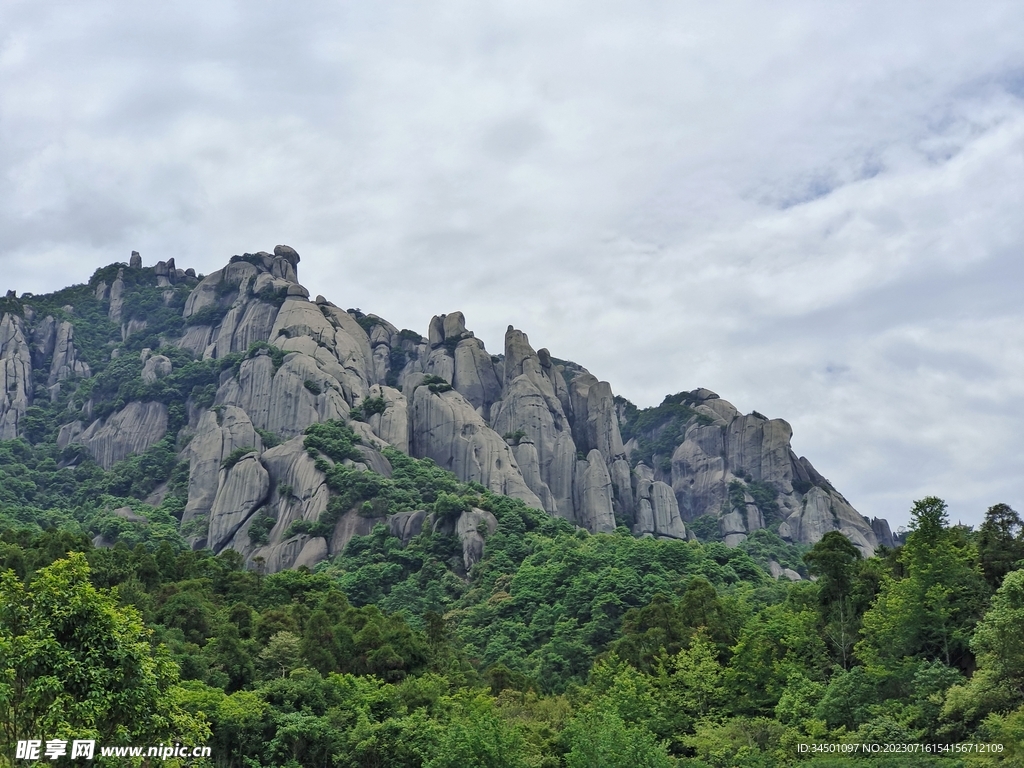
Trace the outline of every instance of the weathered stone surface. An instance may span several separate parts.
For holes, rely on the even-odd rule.
[[[736,417],[725,432],[726,463],[735,472],[739,467],[756,481],[770,482],[786,494],[791,493],[793,474],[790,456],[790,441],[792,437],[792,430],[789,424],[781,419],[767,420],[754,415]]]
[[[576,508],[576,522],[592,533],[607,533],[615,531],[615,523],[612,505],[612,484],[603,457],[599,451],[595,449],[590,451],[586,460],[579,460],[576,464],[576,479],[575,488],[577,501]]]
[[[305,354],[292,354],[285,357],[283,364],[275,373],[273,362],[268,355],[258,355],[241,363],[238,377],[229,379],[218,389],[215,404],[237,406],[247,412],[255,426],[287,438],[300,434],[311,424],[326,420],[345,418],[349,409],[336,379],[322,371],[315,359]]]
[[[108,318],[115,323],[120,323],[122,319],[124,296],[124,291],[123,270],[119,270],[118,274],[111,287],[109,296],[110,300],[108,311]]]
[[[871,528],[874,533],[879,546],[884,546],[892,548],[896,545],[887,520],[879,518],[872,518],[870,522]]]
[[[493,534],[497,527],[497,519],[489,512],[475,508],[462,513],[456,522],[455,531],[462,544],[464,566],[467,572],[478,562],[482,559],[485,546],[485,537]]]
[[[5,440],[15,439],[20,436],[20,423],[32,401],[32,352],[25,337],[25,328],[22,318],[6,312],[0,320],[0,439]]]
[[[458,343],[454,352],[452,385],[487,418],[493,403],[501,398],[501,388],[491,356],[486,352],[483,342],[475,338],[466,338]]]
[[[151,384],[171,374],[172,370],[172,365],[170,359],[163,355],[153,355],[145,360],[141,376],[142,380],[147,384]]]
[[[259,452],[262,448],[262,441],[246,412],[239,408],[228,405],[216,411],[205,411],[200,418],[194,436],[181,456],[190,463],[188,499],[181,521],[185,524],[198,517],[204,517],[210,514],[220,483],[221,464],[234,450],[251,448]]]
[[[129,268],[134,269],[142,269],[142,262],[141,255],[136,251],[132,251],[130,257]]]
[[[122,340],[126,341],[131,336],[143,331],[148,326],[148,320],[136,318],[131,318],[126,324],[122,324]]]
[[[76,437],[83,432],[84,426],[80,420],[75,421],[61,426],[59,430],[56,443],[61,451],[74,441]]]
[[[95,421],[83,432],[74,439],[74,443],[80,443],[86,447],[97,462],[105,469],[109,469],[113,464],[134,454],[141,453],[161,440],[167,432],[168,409],[163,403],[133,401],[107,418]]]
[[[410,417],[412,456],[429,457],[464,481],[476,481],[496,492],[522,500],[530,506],[542,508],[540,500],[526,484],[510,448],[500,436],[490,429],[468,401],[459,393],[453,390],[441,393],[432,393],[427,386],[419,386],[412,396]]]
[[[687,535],[685,526],[680,518],[677,502],[672,487],[662,481],[657,481],[652,484],[650,501],[654,518],[654,532],[657,536],[680,539],[686,539]]]
[[[654,516],[652,507],[648,498],[640,498],[637,503],[636,524],[633,531],[637,535],[653,535],[655,528]]]
[[[31,331],[32,347],[32,363],[35,368],[45,369],[54,351],[56,339],[57,322],[52,316],[48,315]]]
[[[53,358],[48,383],[51,386],[56,383],[72,377],[87,377],[91,375],[90,367],[83,361],[79,359],[74,343],[74,331],[72,323],[68,321],[63,321],[57,327]]]
[[[296,520],[318,521],[326,509],[329,497],[324,475],[315,467],[315,460],[306,453],[301,435],[262,453],[260,460],[270,476],[271,488],[263,505],[246,519],[235,535],[230,546],[246,554],[248,563],[257,564],[268,573],[304,565],[311,566],[330,555],[332,551],[324,538],[302,534],[285,538],[285,534]],[[268,515],[275,521],[265,545],[254,544],[249,537],[248,530],[253,521]]]
[[[209,528],[207,545],[215,552],[219,552],[232,538],[238,529],[265,500],[270,489],[270,478],[255,451],[238,460],[236,464],[228,470],[221,470],[220,482],[210,514]]]
[[[382,397],[385,402],[385,411],[380,414],[373,414],[368,421],[373,432],[381,439],[403,453],[409,454],[409,425],[408,402],[405,396],[395,388],[384,386],[375,385],[370,388],[370,398]]]
[[[600,382],[590,373],[576,375],[568,389],[572,403],[573,415],[573,434],[580,449],[587,451],[594,449],[600,450],[608,462],[626,456],[619,429],[617,412],[612,391],[608,382]]]
[[[634,513],[635,507],[632,486],[632,475],[628,462],[624,459],[617,459],[609,464],[609,473],[613,486],[613,504],[615,511],[629,518]]]
[[[523,433],[536,448],[541,484],[530,488],[541,498],[554,500],[554,508],[546,510],[570,520],[578,519],[578,498],[573,492],[577,450],[560,394],[569,400],[561,374],[553,365],[544,366],[538,354],[533,351],[526,335],[510,326],[506,336],[503,397],[491,407],[492,424],[497,433],[513,435]],[[536,475],[530,473],[531,480],[536,483]]]
[[[388,517],[387,521],[391,535],[401,539],[403,546],[408,545],[411,540],[422,532],[427,515],[426,510],[417,510],[397,513]]]
[[[687,431],[685,440],[675,450],[672,457],[672,485],[677,497],[682,518],[687,522],[705,514],[718,514],[727,496],[727,475],[724,455],[724,434],[721,428],[714,426],[693,426]]]

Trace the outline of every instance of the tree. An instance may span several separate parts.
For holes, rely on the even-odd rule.
[[[853,585],[860,556],[856,548],[840,531],[829,531],[804,557],[811,575],[819,577],[817,583],[821,617],[824,633],[834,650],[838,662],[845,669],[849,669],[852,662],[852,650],[857,637],[860,621],[853,599]]]
[[[178,670],[162,648],[154,652],[140,616],[134,608],[119,605],[115,593],[95,588],[89,581],[90,570],[84,554],[74,553],[39,571],[27,586],[10,571],[0,574],[0,731],[8,745],[23,739],[56,738],[91,738],[108,745],[155,743],[170,739],[199,744],[210,738],[207,723],[181,710],[170,693],[178,680]]]
[[[915,502],[912,512],[911,531],[897,558],[905,574],[904,578],[885,578],[876,602],[863,616],[863,638],[856,646],[857,655],[867,663],[891,667],[905,657],[940,660],[948,666],[969,667],[971,659],[968,644],[973,626],[981,615],[988,590],[976,562],[976,553],[961,528],[947,526],[946,504],[935,496]]]
[[[1019,514],[1006,504],[1000,503],[989,508],[984,521],[979,530],[977,538],[978,557],[984,576],[993,589],[998,589],[1006,574],[1018,567],[1017,563],[1024,559],[1024,523]]]

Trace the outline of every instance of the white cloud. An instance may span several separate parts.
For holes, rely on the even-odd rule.
[[[1021,373],[1020,253],[1024,244],[1023,6],[1014,2],[908,4],[730,3],[453,3],[389,5],[180,3],[155,8],[85,0],[75,3],[7,3],[0,11],[0,259],[5,289],[51,291],[137,249],[148,262],[174,256],[179,264],[210,272],[235,253],[289,243],[302,253],[301,277],[312,291],[422,330],[433,313],[463,309],[472,328],[496,351],[510,322],[558,356],[574,358],[642,405],[684,388],[707,385],[740,406],[791,420],[798,449],[864,511],[902,522],[913,498],[938,492],[970,523],[998,500],[1024,507],[1017,442]]]

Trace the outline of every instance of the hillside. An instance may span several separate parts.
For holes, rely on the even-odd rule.
[[[864,519],[806,459],[792,454],[787,422],[744,414],[705,388],[670,395],[656,408],[638,409],[574,362],[556,359],[510,326],[502,355],[490,355],[457,312],[432,318],[425,336],[309,295],[297,281],[298,254],[281,245],[273,253],[246,254],[205,278],[163,262],[147,269],[138,258],[99,269],[88,283],[45,296],[7,294],[0,306],[0,766],[16,765],[15,744],[31,739],[95,739],[98,745],[209,744],[210,758],[162,763],[235,767],[734,768],[872,766],[938,768],[1021,764],[1024,726],[1024,527],[1016,511],[996,503],[978,532],[949,523],[944,502],[931,496],[914,503],[908,536],[894,543],[885,521]],[[99,755],[96,765],[127,764]]]
[[[309,294],[297,281],[298,253],[284,245],[273,251],[233,257],[226,267],[202,278],[169,262],[143,268],[141,257],[97,270],[88,283],[45,296],[9,295],[0,308],[0,439],[25,438],[37,447],[53,444],[52,459],[72,476],[90,459],[106,471],[133,457],[159,457],[160,468],[146,473],[146,493],[129,494],[179,519],[181,532],[195,548],[234,549],[269,572],[323,561],[341,553],[353,535],[364,535],[390,515],[417,510],[379,504],[366,488],[339,510],[328,471],[303,445],[302,433],[313,423],[345,421],[360,437],[346,466],[389,477],[393,469],[384,449],[430,460],[459,477],[598,534],[624,526],[638,536],[722,541],[732,548],[760,529],[794,545],[812,545],[831,529],[841,531],[865,556],[894,543],[886,521],[863,518],[807,460],[792,453],[788,422],[742,413],[706,388],[668,396],[660,407],[639,410],[581,366],[532,347],[526,334],[509,326],[501,355],[491,355],[458,312],[432,317],[425,336]],[[94,529],[98,544],[117,540]],[[184,508],[162,502],[185,498]],[[136,518],[147,514],[129,502]]]

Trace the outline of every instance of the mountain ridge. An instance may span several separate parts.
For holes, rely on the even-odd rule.
[[[299,253],[286,245],[242,255],[206,277],[176,267],[172,259],[144,269],[141,256],[97,270],[88,283],[43,297],[7,295],[0,307],[0,439],[25,437],[36,402],[68,402],[55,439],[61,451],[84,449],[106,469],[169,438],[188,467],[187,498],[180,527],[193,546],[234,549],[271,571],[314,564],[341,552],[348,540],[387,518],[348,508],[329,532],[301,532],[320,523],[332,497],[321,459],[311,454],[302,436],[311,424],[342,421],[360,438],[351,466],[387,477],[392,469],[385,448],[432,461],[461,480],[521,501],[597,534],[625,525],[636,535],[670,538],[719,538],[732,547],[765,527],[787,542],[813,544],[830,530],[840,530],[865,556],[894,541],[885,520],[864,518],[808,461],[792,452],[790,424],[755,412],[746,415],[708,389],[670,394],[658,408],[638,409],[578,364],[554,357],[510,324],[501,355],[491,355],[458,311],[432,317],[425,336],[396,327],[375,315],[340,308],[320,295],[312,299],[298,280]],[[64,294],[91,309],[91,319],[54,300]],[[470,539],[469,517],[455,527]]]

